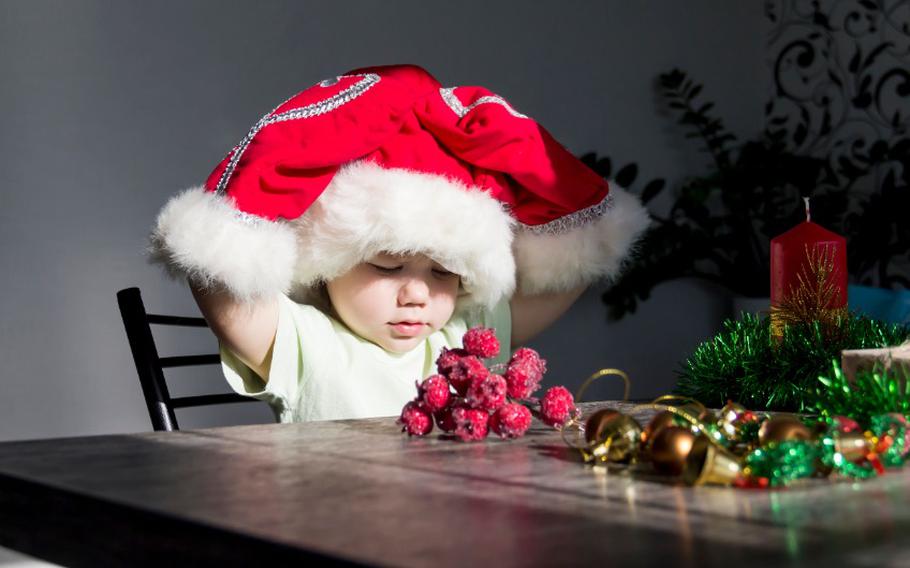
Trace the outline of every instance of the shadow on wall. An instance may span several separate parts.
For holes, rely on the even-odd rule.
[[[649,301],[640,304],[636,314],[618,321],[607,321],[607,312],[601,300],[602,288],[590,288],[562,319],[530,343],[548,362],[548,372],[543,381],[544,389],[561,383],[574,393],[586,378],[601,368],[619,368],[628,374],[632,383],[630,398],[650,398],[669,393],[677,383],[675,371],[696,346],[716,334],[718,324],[729,312],[729,294],[718,286],[695,279],[681,279],[656,286]],[[585,400],[621,399],[623,391],[622,381],[614,378],[604,378],[594,382],[585,394]]]
[[[19,553],[10,549],[0,547],[0,567],[5,568],[62,568],[58,565],[50,563],[28,556]]]

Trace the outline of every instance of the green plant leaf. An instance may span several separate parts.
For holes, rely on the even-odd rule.
[[[638,173],[638,166],[634,163],[630,163],[623,167],[616,173],[615,180],[620,186],[625,188],[629,187],[633,184]]]
[[[646,204],[658,195],[664,188],[666,184],[664,179],[655,179],[647,184],[642,191],[641,198],[642,203]]]

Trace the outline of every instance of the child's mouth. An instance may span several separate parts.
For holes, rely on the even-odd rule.
[[[426,324],[418,322],[392,322],[390,324],[392,328],[397,334],[408,337],[413,337],[420,334]]]

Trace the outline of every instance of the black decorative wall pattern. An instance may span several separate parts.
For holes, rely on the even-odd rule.
[[[768,0],[764,8],[771,27],[768,41],[773,91],[766,108],[766,134],[795,153],[827,158],[832,173],[815,194],[826,206],[842,208],[838,229],[849,237],[850,271],[855,281],[887,287],[910,287],[910,127],[910,0],[826,0],[804,1]]]

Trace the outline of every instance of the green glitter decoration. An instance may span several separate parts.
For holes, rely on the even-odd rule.
[[[740,443],[746,445],[758,445],[758,433],[762,422],[768,417],[763,415],[760,419],[743,424],[740,431]]]
[[[910,325],[889,324],[854,314],[838,319],[834,334],[817,322],[787,326],[779,341],[771,337],[769,318],[745,314],[741,320],[727,320],[722,324],[723,330],[712,339],[701,344],[681,367],[676,393],[697,399],[708,406],[721,407],[729,400],[734,400],[750,409],[805,412],[815,409],[817,378],[829,372],[832,360],[838,360],[843,349],[881,348],[900,344],[910,338]]]
[[[819,450],[814,442],[799,440],[788,440],[781,442],[773,442],[752,451],[745,459],[745,465],[749,468],[751,476],[756,478],[763,477],[768,479],[770,487],[787,486],[798,479],[814,476],[816,470],[816,463],[819,458]]]
[[[872,431],[876,436],[881,437],[885,434],[890,434],[893,438],[893,445],[879,455],[883,466],[890,468],[897,468],[902,467],[904,463],[904,459],[902,455],[904,453],[906,438],[906,426],[894,416],[881,415],[873,417],[870,421],[870,427]]]

